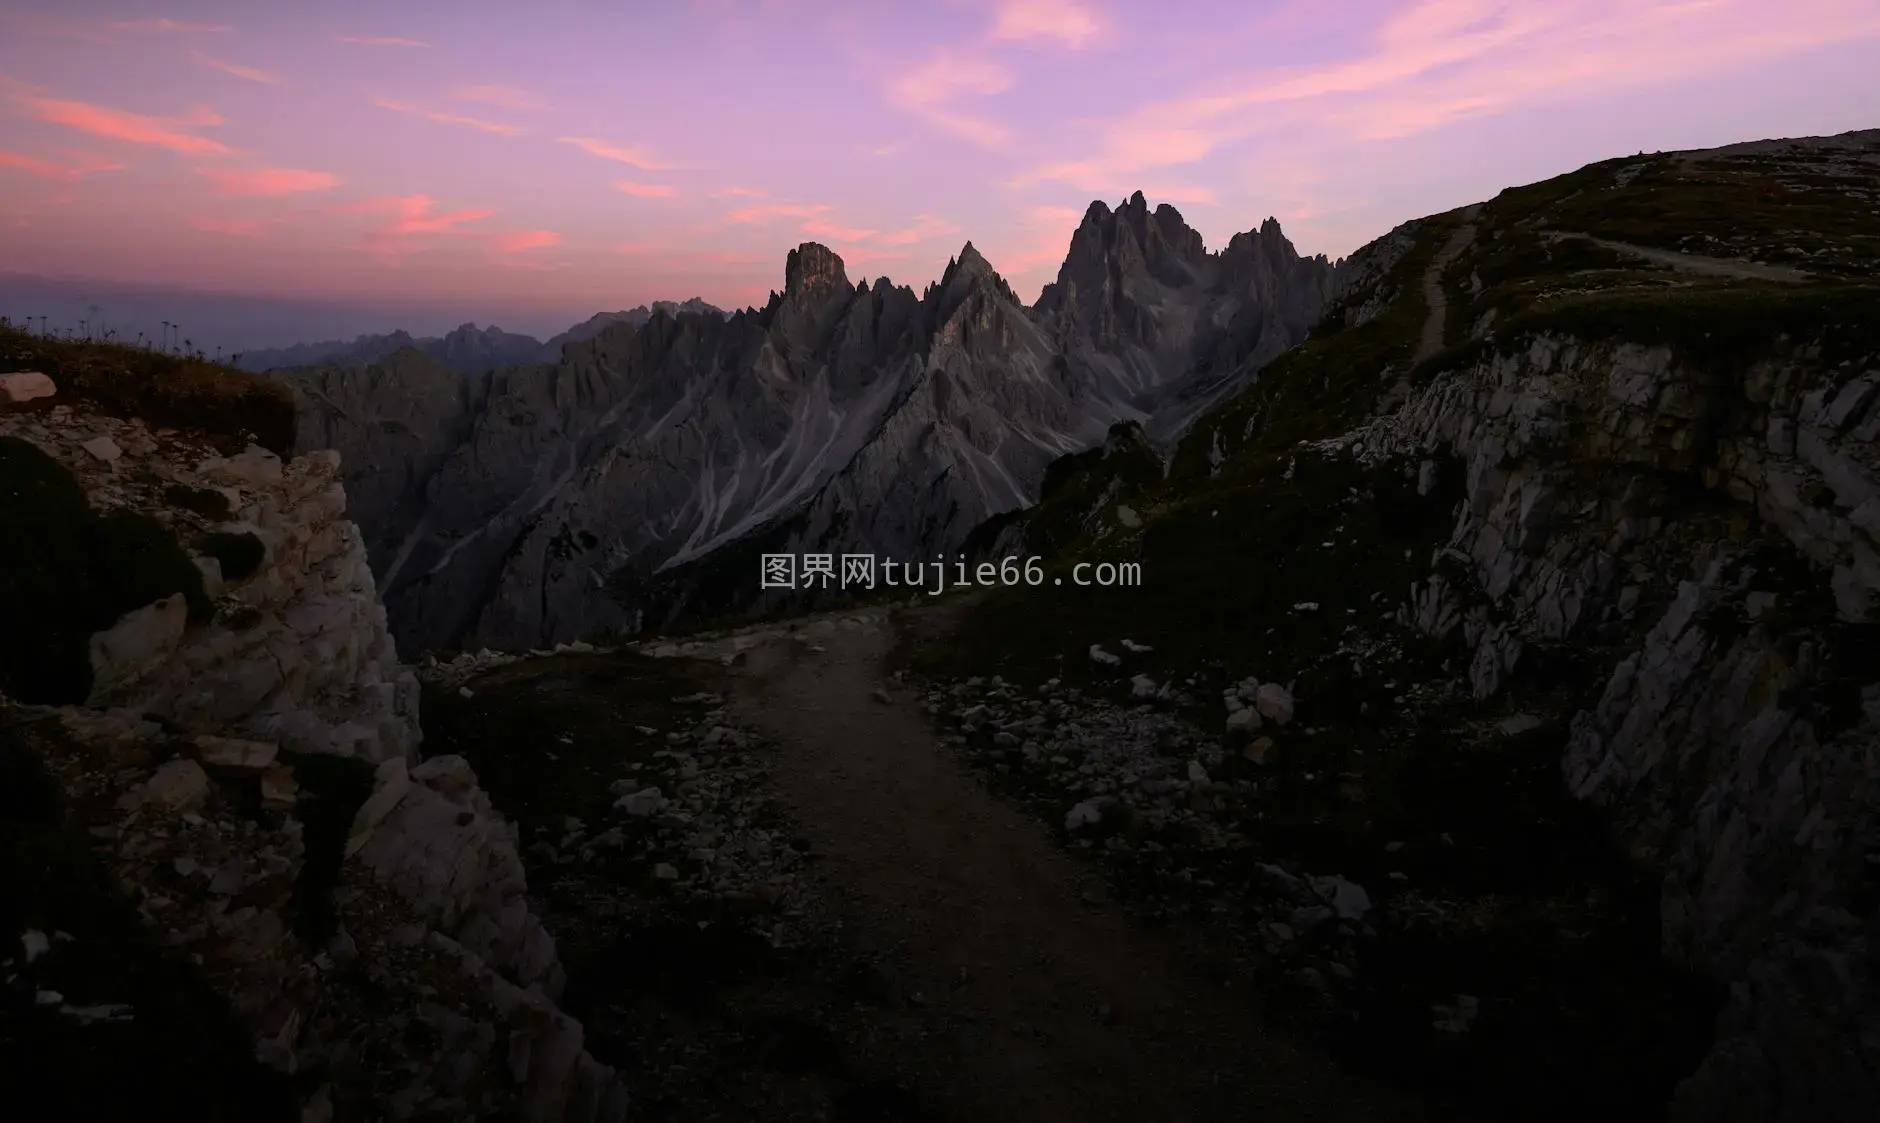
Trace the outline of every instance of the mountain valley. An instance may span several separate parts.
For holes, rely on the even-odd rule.
[[[1681,1123],[1853,1123],[1880,1097],[1880,511],[1880,130],[1612,159],[1400,225],[1338,262],[1300,255],[1273,219],[1211,251],[1172,205],[1091,203],[1050,286],[1028,307],[970,242],[925,289],[853,280],[835,251],[803,242],[762,309],[664,303],[598,316],[547,342],[469,326],[434,340],[389,335],[214,362],[0,329],[0,773],[3,1076],[54,1090],[68,1117],[129,1117],[112,1080],[217,1119],[945,1121],[1580,1120],[1600,1115]],[[1006,576],[961,589],[763,587],[762,557],[941,558]]]

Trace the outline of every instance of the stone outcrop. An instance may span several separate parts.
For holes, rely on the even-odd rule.
[[[1603,694],[1575,719],[1564,766],[1572,790],[1609,808],[1625,834],[1664,870],[1664,951],[1729,983],[1717,1046],[1680,1094],[1684,1119],[1831,1119],[1880,1098],[1880,1055],[1857,1028],[1874,1024],[1880,1001],[1865,934],[1876,919],[1865,884],[1880,828],[1880,686],[1865,655],[1880,578],[1880,487],[1880,354],[1828,364],[1800,341],[1738,373],[1666,347],[1543,336],[1441,376],[1394,417],[1355,438],[1375,450],[1460,457],[1468,491],[1445,564],[1414,596],[1415,621],[1436,636],[1460,630],[1473,654],[1469,677],[1478,699],[1495,696],[1531,647],[1600,643],[1602,625],[1643,630],[1634,647],[1624,643]]]
[[[130,612],[90,639],[91,688],[83,706],[36,707],[0,698],[0,733],[34,747],[66,804],[66,817],[160,942],[184,957],[253,1034],[261,1064],[300,1081],[305,1119],[405,1118],[423,1111],[550,1120],[622,1119],[626,1096],[614,1073],[584,1051],[582,1028],[555,1006],[564,978],[552,938],[529,908],[515,834],[461,757],[421,759],[416,677],[396,659],[358,529],[348,521],[338,453],[315,451],[286,462],[258,448],[223,458],[192,434],[96,414],[83,405],[0,414],[0,434],[33,442],[72,472],[96,509],[150,515],[193,550],[210,611],[182,592]],[[79,948],[88,938],[83,916],[50,916],[43,923],[69,926]],[[104,461],[85,449],[108,438],[124,455]],[[36,965],[57,972],[63,944]]]
[[[1110,424],[1133,420],[1165,440],[1302,336],[1333,289],[1333,267],[1322,258],[1300,258],[1272,220],[1211,254],[1172,207],[1149,208],[1139,194],[1114,211],[1094,204],[1057,282],[1029,309],[970,243],[926,292],[849,278],[838,255],[811,242],[790,253],[783,287],[764,307],[723,316],[689,307],[657,308],[643,321],[625,317],[561,348],[559,362],[466,377],[409,351],[370,368],[327,366],[282,372],[301,399],[299,448],[339,448],[397,641],[408,658],[436,648],[537,647],[693,613],[750,609],[759,599],[755,553],[766,548],[927,557],[955,550],[984,518],[1034,502],[1048,462],[1100,443]]]

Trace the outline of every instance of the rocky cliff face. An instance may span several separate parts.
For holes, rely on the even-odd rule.
[[[1378,449],[1459,454],[1467,466],[1468,496],[1451,541],[1453,565],[1415,590],[1416,624],[1439,639],[1458,631],[1470,650],[1469,676],[1476,698],[1497,695],[1531,649],[1595,643],[1601,627],[1629,621],[1643,635],[1622,644],[1602,691],[1574,716],[1563,767],[1571,791],[1610,810],[1622,830],[1663,874],[1664,953],[1731,982],[1715,1049],[1678,1098],[1685,1118],[1841,1118],[1879,1096],[1872,1051],[1847,1030],[1872,1018],[1876,996],[1864,934],[1875,919],[1869,885],[1880,794],[1880,682],[1874,677],[1872,607],[1880,579],[1874,532],[1880,352],[1824,363],[1815,343],[1789,346],[1740,370],[1708,364],[1677,348],[1538,335],[1526,346],[1442,375],[1399,414]]]
[[[358,530],[348,521],[338,453],[317,451],[286,461],[259,447],[224,456],[206,434],[115,417],[55,395],[0,409],[0,446],[7,458],[6,526],[37,519],[46,557],[90,518],[150,528],[146,557],[111,559],[117,566],[153,565],[194,552],[175,591],[91,635],[80,705],[45,705],[72,685],[9,668],[9,697],[0,696],[0,756],[21,799],[8,802],[9,832],[7,868],[49,870],[47,853],[83,872],[10,887],[4,939],[28,954],[11,981],[38,988],[46,1065],[57,1067],[199,1047],[174,1003],[151,990],[179,968],[167,958],[133,970],[153,940],[192,961],[194,974],[251,1041],[214,1079],[251,1086],[238,1117],[346,1120],[435,1111],[559,1120],[621,1119],[626,1103],[612,1072],[583,1052],[582,1029],[554,1006],[563,979],[553,942],[530,911],[515,835],[459,757],[420,758],[416,679],[397,661]],[[107,596],[130,578],[93,588],[9,554],[10,580],[73,598]],[[5,609],[57,631],[62,616],[33,613],[9,592]],[[8,636],[61,651],[69,635]],[[119,892],[128,896],[129,929],[113,927]],[[175,1105],[151,1087],[152,1112]],[[197,1086],[191,1107],[220,1094]]]
[[[1032,502],[1049,460],[1094,445],[1116,420],[1144,421],[1165,438],[1303,334],[1331,290],[1330,263],[1299,258],[1272,221],[1211,255],[1170,206],[1150,212],[1139,194],[1114,212],[1098,203],[1077,233],[1059,282],[1035,308],[1025,308],[970,243],[923,296],[883,279],[858,287],[827,248],[809,243],[790,253],[783,289],[762,309],[725,317],[683,308],[617,324],[564,347],[560,363],[481,376],[459,387],[412,359],[358,372],[316,367],[285,374],[302,400],[301,447],[341,447],[395,635],[406,653],[451,646],[538,646],[689,612],[749,608],[758,598],[753,545],[926,557],[955,549],[983,518]]]
[[[1265,739],[1260,761],[1297,752],[1379,797],[1404,800],[1379,759],[1400,750],[1419,768],[1483,729],[1530,737],[1573,798],[1593,807],[1658,889],[1646,913],[1665,961],[1716,984],[1722,1007],[1702,1062],[1677,1070],[1671,1115],[1680,1120],[1862,1119],[1880,1097],[1873,931],[1880,813],[1880,667],[1873,659],[1880,574],[1880,294],[1851,242],[1880,233],[1863,201],[1880,181],[1880,133],[1609,162],[1401,228],[1355,255],[1313,340],[1270,366],[1256,385],[1197,423],[1177,451],[1169,480],[1150,483],[1095,459],[1064,468],[1079,482],[1020,519],[985,531],[1009,550],[1072,538],[1071,557],[1139,560],[1145,588],[1073,610],[1006,595],[982,610],[985,650],[1024,651],[1027,635],[1049,627],[1073,645],[1099,625],[1212,666],[1220,658],[1289,680],[1312,743]],[[1427,924],[1432,900],[1483,892],[1427,873],[1379,894],[1379,929]],[[1447,529],[1421,551],[1381,548],[1354,529],[1368,510],[1405,545],[1422,503]],[[1688,252],[1704,231],[1703,198],[1753,199],[1731,215],[1727,257]],[[1224,524],[1266,511],[1265,533],[1300,535],[1284,558]],[[1304,491],[1328,512],[1301,533],[1282,515]],[[1326,732],[1362,728],[1363,749],[1340,758]],[[1520,1001],[1502,998],[1503,1020],[1478,1032],[1518,1033]],[[1486,970],[1454,981],[1472,996],[1493,992]],[[1223,583],[1208,565],[1246,571],[1246,587]],[[1792,207],[1805,192],[1816,209],[1805,223]],[[1423,500],[1384,499],[1410,486]]]

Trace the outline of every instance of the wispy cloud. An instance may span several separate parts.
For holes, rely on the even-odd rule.
[[[280,222],[279,218],[232,217],[222,216],[204,216],[192,219],[191,224],[195,229],[237,237],[256,237]]]
[[[1005,42],[1047,41],[1072,49],[1080,49],[1097,43],[1108,30],[1107,22],[1088,5],[1071,0],[1001,0],[997,7],[990,36],[994,41]]]
[[[194,58],[199,64],[236,77],[263,84],[280,84],[280,77],[268,71],[235,63],[196,51]]]
[[[827,213],[832,209],[826,204],[775,203],[748,207],[733,211],[723,216],[723,221],[732,224],[744,224],[757,223],[787,217],[808,218]]]
[[[1306,124],[1359,141],[1403,138],[1464,120],[1542,103],[1585,98],[1718,73],[1815,48],[1880,36],[1880,9],[1865,0],[1788,0],[1778,21],[1756,0],[1549,0],[1548,4],[1485,0],[1416,0],[1383,20],[1360,53],[1321,65],[1266,71],[1215,83],[1185,97],[1144,106],[1106,126],[1090,156],[1043,163],[1018,176],[1016,185],[1049,181],[1108,187],[1151,169],[1194,163],[1230,144],[1271,130]]]
[[[432,45],[427,42],[410,38],[391,36],[336,36],[335,41],[344,44],[354,45],[417,48],[427,48]]]
[[[888,84],[889,100],[894,106],[917,117],[936,128],[981,147],[999,150],[1010,145],[1011,133],[1002,123],[960,110],[955,103],[964,98],[990,96],[1011,89],[1014,79],[1005,68],[985,57],[942,49]]]
[[[106,26],[112,31],[129,34],[148,33],[223,33],[233,29],[228,25],[159,17],[142,19],[110,21]]]
[[[463,208],[455,210],[440,210],[434,198],[424,194],[376,197],[328,207],[328,213],[339,215],[359,214],[376,217],[382,221],[367,232],[361,248],[392,262],[431,245],[438,236],[471,236],[480,233],[468,227],[494,216],[496,211],[486,208]]]
[[[870,238],[880,232],[874,229],[843,226],[821,220],[813,220],[801,224],[800,231],[807,235],[839,242],[854,242]]]
[[[43,121],[108,139],[157,147],[191,155],[221,155],[232,151],[220,142],[194,134],[191,130],[224,124],[224,118],[205,110],[182,118],[158,118],[78,101],[31,96],[17,96],[16,100],[33,116]]]
[[[279,197],[330,190],[340,185],[340,179],[331,173],[284,168],[258,168],[245,170],[223,169],[204,170],[200,173],[215,182],[223,195],[237,197]]]
[[[550,108],[549,104],[538,95],[519,87],[496,84],[463,86],[451,92],[450,97],[454,100],[492,105],[503,108],[521,111],[541,111]]]
[[[760,189],[740,186],[730,186],[710,193],[711,198],[770,198],[770,193]]]
[[[549,230],[540,229],[509,232],[493,236],[490,243],[497,252],[505,254],[525,253],[530,251],[549,248],[562,244],[563,238],[559,233]]]
[[[376,98],[372,102],[378,107],[440,123],[463,126],[498,135],[509,136],[519,136],[523,131],[520,127],[511,124],[429,109],[390,99]]]
[[[90,175],[124,170],[124,164],[99,160],[68,162],[16,152],[0,150],[0,170],[9,169],[39,178],[59,182],[74,183]]]
[[[676,195],[676,189],[669,185],[648,184],[622,179],[614,182],[614,187],[620,192],[629,196],[647,198],[669,198]]]
[[[681,166],[663,161],[640,149],[600,139],[585,137],[561,137],[560,142],[576,146],[594,156],[624,164],[646,171],[665,171],[682,170]]]
[[[928,214],[920,214],[904,227],[882,233],[874,239],[880,244],[890,246],[912,245],[935,238],[959,233],[960,228],[951,222]]]

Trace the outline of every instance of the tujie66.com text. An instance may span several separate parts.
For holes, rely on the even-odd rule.
[[[937,595],[947,588],[1056,584],[1064,585],[1064,578],[1047,578],[1041,559],[1008,557],[998,562],[970,563],[962,557],[954,560],[905,561],[868,554],[775,553],[761,555],[761,589],[850,589],[905,588]],[[1140,562],[1082,562],[1072,567],[1070,581],[1077,586],[1132,587],[1141,585]]]

